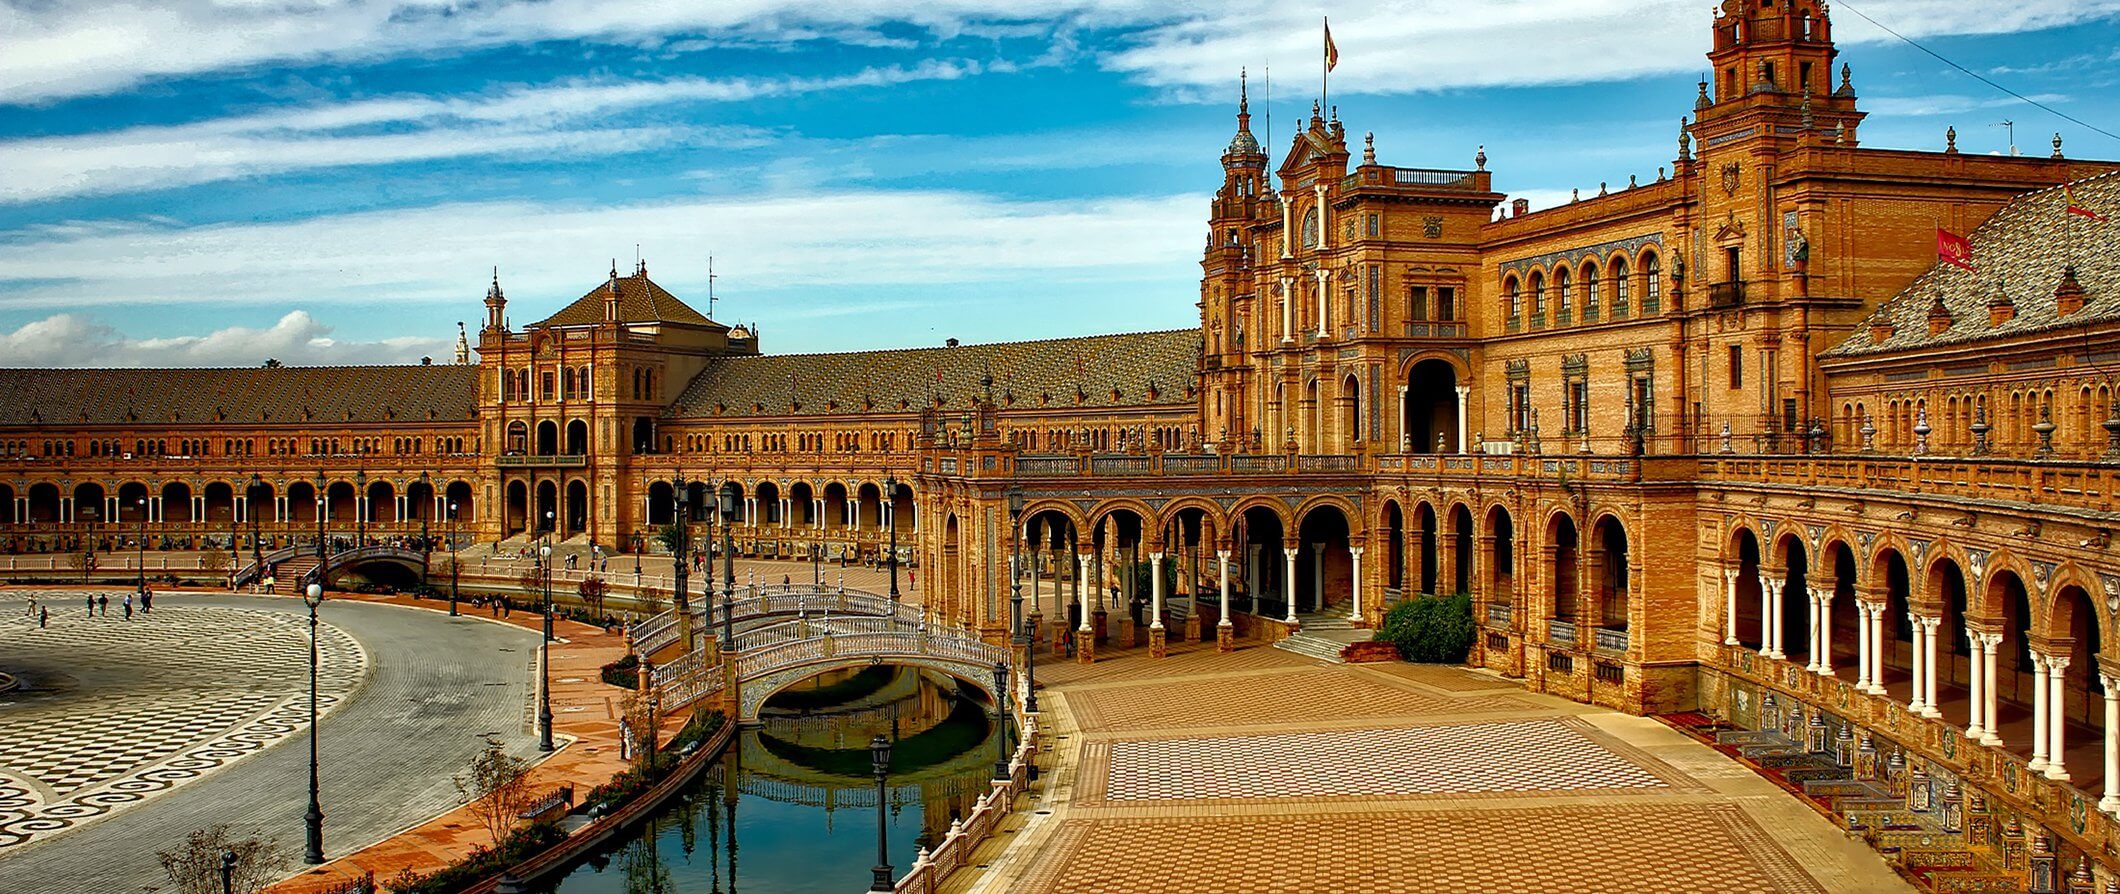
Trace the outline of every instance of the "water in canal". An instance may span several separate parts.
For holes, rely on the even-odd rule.
[[[988,788],[998,747],[988,701],[979,691],[933,672],[883,666],[821,677],[778,696],[762,712],[762,727],[741,731],[723,755],[625,843],[593,857],[547,889],[552,894],[688,894],[740,890],[748,894],[850,894],[868,889],[876,851],[877,791],[867,744],[883,733],[895,741],[886,807],[890,860],[901,876],[920,847],[940,840],[954,818],[967,814]]]

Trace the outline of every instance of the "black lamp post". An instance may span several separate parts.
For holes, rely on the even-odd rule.
[[[319,562],[317,570],[320,582],[323,578],[324,565],[328,557],[326,518],[329,506],[327,498],[327,480],[320,470],[316,479],[315,487],[317,511],[316,518],[318,526],[317,545],[317,555]]]
[[[365,546],[365,525],[368,513],[367,501],[367,490],[364,470],[357,470],[355,484],[355,509],[357,532],[355,547]]]
[[[264,572],[262,564],[262,550],[260,542],[260,528],[256,508],[261,496],[265,493],[266,487],[260,475],[254,472],[246,500],[246,510],[252,524],[253,540],[253,556],[255,572],[254,580],[262,579]]]
[[[543,564],[544,588],[544,633],[540,645],[540,701],[538,715],[539,751],[549,752],[554,750],[552,731],[552,716],[549,693],[549,644],[552,638],[553,622],[551,592],[551,548],[548,543],[540,548],[540,557]]]
[[[420,513],[421,525],[421,545],[424,558],[432,553],[429,541],[430,532],[428,514]],[[422,471],[418,477],[420,484],[426,485],[425,490],[431,501],[433,492],[428,472]],[[415,512],[419,512],[419,506],[408,500],[408,506]]]
[[[324,597],[324,590],[321,584],[312,582],[305,590],[305,602],[309,610],[310,642],[310,698],[309,703],[310,727],[309,804],[305,815],[306,833],[305,862],[312,865],[324,863],[322,823],[324,816],[320,806],[319,781],[317,703],[318,651],[317,638],[318,621],[317,610]]]
[[[239,859],[232,849],[227,849],[221,854],[219,867],[222,890],[223,894],[234,894],[233,877],[234,870]]]
[[[1024,507],[1024,498],[1020,489],[1011,487],[1008,494],[1009,508],[1013,526],[1011,550],[1015,555],[1011,564],[1011,588],[1012,626],[1018,631],[1017,638],[1023,647],[1026,665],[1026,690],[1025,711],[1037,712],[1034,677],[1036,638],[1028,617],[1022,610],[1022,580],[1023,562],[1020,549],[1023,532],[1021,518]]]
[[[146,591],[144,580],[144,555],[146,539],[148,535],[147,523],[149,500],[144,496],[138,499],[137,504],[140,508],[141,522],[136,552],[137,556],[137,584],[138,592],[143,598]]]
[[[673,479],[673,490],[675,514],[674,519],[678,534],[678,541],[673,550],[673,600],[679,619],[685,619],[689,603],[689,528],[687,483],[680,470]]]
[[[877,787],[877,862],[873,869],[871,892],[890,892],[894,890],[893,869],[888,858],[887,781],[892,745],[889,739],[880,734],[873,737],[870,745],[873,769]]]
[[[1008,668],[1005,662],[997,661],[993,668],[994,693],[997,730],[997,758],[992,779],[999,780],[1009,779],[1009,753],[1008,678]]]
[[[733,597],[735,581],[733,563],[733,528],[737,519],[739,506],[735,490],[726,481],[719,493],[719,506],[722,516],[724,587],[724,603],[729,604]],[[729,619],[725,619],[725,626],[729,623]]]
[[[451,561],[451,585],[449,614],[453,617],[458,615],[458,583],[460,571],[457,555],[457,545],[456,528],[458,505],[453,501],[448,503],[449,520],[449,530]]]
[[[889,580],[889,598],[894,604],[900,600],[900,593],[896,574],[897,568],[895,519],[895,496],[897,485],[895,477],[887,475],[884,485],[885,491],[885,503],[889,508],[886,513],[889,542],[887,561]]]

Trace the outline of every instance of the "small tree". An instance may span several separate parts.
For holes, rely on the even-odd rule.
[[[604,600],[607,588],[606,583],[599,577],[591,575],[584,578],[577,587],[577,595],[588,608],[593,617],[601,618],[604,614]]]
[[[1374,639],[1394,643],[1405,660],[1430,663],[1459,663],[1464,661],[1469,652],[1476,634],[1469,595],[1459,594],[1450,596],[1418,596],[1395,605],[1388,611]]]
[[[498,738],[488,736],[485,747],[475,759],[469,772],[453,779],[457,789],[469,802],[475,815],[486,829],[496,847],[520,818],[521,812],[529,807],[532,799],[527,777],[531,763],[507,752]]]
[[[659,615],[664,609],[666,604],[664,592],[658,588],[650,586],[645,586],[638,591],[637,598],[641,611],[648,616]]]
[[[520,574],[518,580],[518,585],[525,595],[534,600],[541,599],[544,592],[546,578],[542,567],[536,563],[525,568]]]
[[[221,894],[220,873],[224,854],[233,853],[236,857],[232,877],[234,890],[240,894],[256,894],[273,882],[283,870],[285,861],[276,843],[258,837],[236,838],[225,823],[212,826],[192,831],[180,847],[158,853],[158,859],[179,894]]]
[[[200,570],[212,572],[224,572],[228,570],[231,562],[231,558],[229,553],[213,550],[201,555],[199,564]]]
[[[69,557],[69,564],[75,569],[81,572],[83,582],[86,583],[97,567],[98,561],[92,545],[75,551]]]
[[[684,544],[685,532],[680,523],[672,523],[657,528],[653,538],[654,542],[675,558],[680,549]]]

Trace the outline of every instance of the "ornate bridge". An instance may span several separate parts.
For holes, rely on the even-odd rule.
[[[276,584],[300,587],[319,580],[328,581],[354,567],[378,563],[398,566],[423,579],[427,573],[428,555],[422,552],[383,545],[369,545],[343,550],[330,555],[321,563],[317,562],[315,545],[286,547],[263,555],[262,562],[249,562],[236,569],[231,579],[231,586],[239,587],[256,582],[263,574],[277,574]]]
[[[922,618],[918,609],[892,600],[886,595],[863,590],[797,584],[746,588],[747,595],[732,602],[729,607],[734,616],[732,625],[749,627],[759,621],[775,618],[894,617],[916,625]],[[675,608],[632,624],[628,632],[636,652],[649,657],[677,642],[682,630]],[[691,612],[696,629],[718,631],[722,627],[725,609],[718,601],[710,606],[693,604]]]
[[[1011,663],[1010,650],[988,644],[964,630],[930,627],[914,613],[899,605],[886,614],[825,616],[820,608],[817,618],[801,612],[795,619],[751,627],[733,637],[734,650],[700,649],[653,669],[650,682],[660,692],[664,710],[676,710],[720,693],[733,676],[737,688],[737,721],[755,723],[766,700],[783,689],[822,673],[886,664],[934,670],[970,684],[994,697],[994,669]],[[767,612],[757,611],[752,619],[769,618]],[[1010,686],[1021,687],[1010,669]]]

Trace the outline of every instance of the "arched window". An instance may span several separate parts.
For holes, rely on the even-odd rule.
[[[1613,288],[1613,305],[1615,315],[1624,314],[1630,297],[1629,268],[1626,260],[1623,256],[1614,258],[1611,263],[1610,272]]]
[[[1660,276],[1660,264],[1658,256],[1654,252],[1642,255],[1641,266],[1643,281],[1643,311],[1652,313],[1658,309],[1661,291]]]
[[[1503,309],[1505,319],[1514,320],[1519,317],[1520,307],[1520,285],[1516,277],[1510,275],[1505,281],[1503,287]]]
[[[1573,306],[1572,280],[1568,267],[1559,267],[1554,271],[1553,282],[1558,297],[1557,312],[1565,313],[1571,310]]]
[[[1531,297],[1531,312],[1534,317],[1543,316],[1545,309],[1545,281],[1542,273],[1534,271],[1529,278],[1529,289]]]
[[[1586,313],[1594,311],[1602,302],[1599,272],[1597,265],[1593,262],[1588,262],[1582,267],[1581,278]]]

